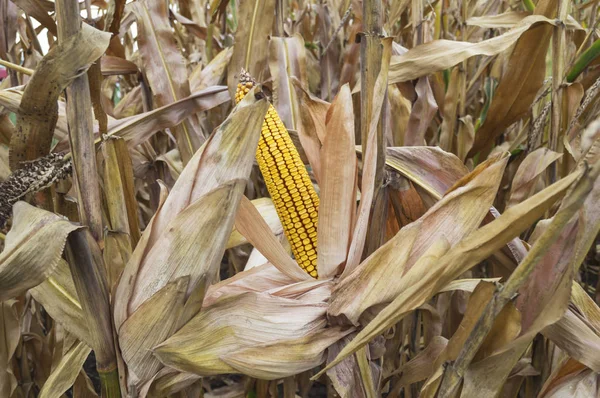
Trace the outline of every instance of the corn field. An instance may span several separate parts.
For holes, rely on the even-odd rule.
[[[262,398],[329,397],[531,398],[600,397],[600,3],[596,0],[93,0],[0,0],[0,398],[163,398]]]

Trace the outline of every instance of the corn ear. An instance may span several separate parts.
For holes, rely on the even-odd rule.
[[[300,267],[313,277],[317,279],[317,231],[319,198],[313,186],[307,171],[291,138],[274,107],[270,105],[262,127],[256,155],[258,164],[283,226],[284,232],[292,247],[292,251]],[[235,98],[237,102],[241,101],[244,97],[256,83],[247,72],[242,71]]]

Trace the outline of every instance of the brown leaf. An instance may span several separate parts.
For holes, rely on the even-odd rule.
[[[444,242],[440,240],[433,244],[429,250],[429,255],[421,258],[402,278],[403,286],[398,286],[396,298],[374,318],[338,356],[332,363],[328,364],[328,369],[336,364],[404,317],[408,313],[416,308],[432,297],[439,288],[469,269],[493,253],[525,229],[542,215],[558,198],[562,196],[573,182],[578,180],[582,173],[574,173],[554,184],[522,203],[510,209],[497,219],[469,235],[445,254]],[[380,250],[385,250],[387,243]],[[389,278],[384,282],[388,283]]]
[[[412,80],[439,71],[452,67],[471,57],[478,55],[494,56],[510,48],[527,30],[540,24],[556,24],[555,20],[539,15],[531,15],[523,20],[512,29],[501,35],[476,43],[445,40],[437,40],[420,45],[401,55],[392,57],[390,65],[389,79],[388,83],[390,84]]]
[[[19,168],[19,161],[33,160],[46,155],[50,152],[50,147],[58,117],[58,108],[57,101],[60,94],[74,78],[85,72],[91,63],[98,59],[107,48],[110,34],[96,30],[88,25],[84,24],[79,32],[50,50],[40,63],[24,92],[18,108],[16,130],[11,138],[10,163],[12,171]]]
[[[271,31],[273,25],[275,14],[275,0],[259,0],[255,1],[240,2],[239,11],[239,21],[245,21],[238,25],[235,35],[232,57],[228,69],[228,78],[227,83],[232,99],[237,87],[238,74],[242,68],[245,70],[259,82],[263,82],[266,78],[265,71],[267,66],[268,52],[268,37]]]
[[[321,153],[323,161],[323,170],[320,188],[319,226],[317,239],[319,243],[317,266],[320,277],[325,278],[333,277],[338,274],[346,260],[349,248],[356,208],[357,174],[358,174],[355,144],[354,116],[352,110],[352,99],[349,87],[346,83],[340,90],[329,109],[327,116],[327,133]]]
[[[233,48],[229,47],[220,52],[206,65],[199,65],[191,72],[189,79],[191,92],[195,92],[213,86],[220,84],[224,78],[226,70],[232,56]]]
[[[495,196],[508,156],[486,162],[473,172],[474,178],[462,187],[451,192],[438,202],[422,217],[401,230],[397,235],[369,257],[352,273],[343,279],[338,285],[328,312],[331,317],[344,315],[355,325],[363,312],[373,305],[390,302],[407,282],[402,279],[409,274],[411,268],[435,241],[442,239],[451,246],[455,245],[471,232],[477,229],[488,211]],[[392,272],[403,277],[394,281],[388,279]]]
[[[168,18],[168,8],[166,2],[146,1],[131,3],[131,9],[137,19],[138,35],[137,39],[140,53],[143,63],[143,69],[147,77],[147,81],[152,91],[155,102],[159,108],[185,98],[190,95],[190,90],[185,60],[177,47],[172,37],[172,31]],[[172,128],[184,165],[188,162],[205,139],[203,132],[195,115],[191,115],[180,124]]]
[[[309,336],[325,327],[325,318],[326,304],[319,300],[304,299],[292,300],[259,293],[245,293],[232,297],[222,298],[201,312],[166,341],[154,349],[154,354],[166,365],[179,370],[206,376],[227,373],[240,372],[252,365],[254,372],[259,372],[266,377],[272,373],[267,369],[273,369],[276,378],[278,366],[273,367],[267,362],[260,363],[258,358],[249,358],[252,364],[243,363],[243,369],[237,369],[234,362],[230,364],[225,359],[257,346],[280,344],[296,344],[294,340]],[[288,366],[293,366],[289,353],[284,356],[270,357],[274,360],[288,362]],[[295,361],[305,361],[300,355]],[[214,340],[218,335],[218,341]]]
[[[19,201],[14,205],[13,216],[13,225],[6,237],[4,250],[0,254],[0,301],[8,300],[43,282],[55,269],[60,261],[67,237],[73,231],[82,228],[52,213],[33,207],[25,202]]]
[[[484,123],[477,132],[473,146],[469,154],[473,155],[491,144],[508,126],[527,114],[535,97],[542,86],[546,71],[546,55],[553,29],[550,25],[545,24],[534,26],[520,37],[508,61],[507,70],[501,78]],[[557,0],[542,0],[536,5],[535,14],[541,14],[525,18],[521,24],[529,18],[537,18],[541,16],[554,18],[557,11]],[[516,26],[512,31],[517,30]]]

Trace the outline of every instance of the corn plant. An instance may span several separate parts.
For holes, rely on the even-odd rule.
[[[599,132],[598,8],[595,1],[575,5],[562,0],[468,2],[263,0],[194,2],[145,0],[80,3],[64,0],[40,4],[18,0],[0,5],[0,63],[7,71],[0,94],[0,397],[418,397],[530,397],[597,396],[600,367],[600,286],[597,237],[600,229]]]

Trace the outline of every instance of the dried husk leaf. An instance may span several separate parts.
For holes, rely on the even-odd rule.
[[[264,219],[272,232],[276,236],[283,234],[283,228],[276,212],[275,206],[270,198],[259,198],[251,201],[256,208],[262,219]],[[234,227],[232,232],[226,245],[226,249],[232,248],[244,244],[248,242],[246,238]]]
[[[119,330],[119,340],[122,357],[128,367],[129,383],[135,383],[148,380],[160,369],[161,364],[152,354],[151,349],[156,345],[162,342],[176,330],[178,322],[183,310],[185,296],[189,278],[183,277],[168,284],[139,307],[123,324]]]
[[[233,297],[226,297],[218,300],[209,307],[204,309],[177,332],[154,350],[155,355],[166,365],[181,371],[189,372],[204,376],[240,372],[235,366],[224,361],[224,356],[242,352],[248,348],[271,343],[280,343],[308,336],[321,329],[325,326],[326,303],[319,300],[301,299],[295,300],[273,296],[268,294],[247,292]],[[255,360],[251,365],[255,372],[261,371],[268,372],[268,369],[262,369],[259,361]],[[283,362],[289,362],[284,358],[279,358]]]
[[[412,282],[399,292],[396,298],[371,321],[328,367],[332,367],[367,343],[386,329],[399,321],[408,313],[421,305],[435,294],[437,290],[493,253],[525,229],[536,220],[559,198],[563,195],[573,182],[581,176],[583,172],[575,172],[530,198],[508,210],[500,217],[472,233],[451,249],[442,258],[438,258],[444,251],[443,245],[439,241],[429,250],[432,254],[427,258],[422,259],[405,274],[401,280]]]
[[[453,246],[478,227],[489,210],[494,199],[508,156],[487,161],[466,177],[467,183],[451,192],[434,205],[426,214],[400,231],[397,235],[369,257],[354,272],[343,279],[337,287],[328,314],[333,317],[343,315],[355,324],[364,311],[374,305],[389,302],[401,291],[400,286],[406,286],[403,280],[390,281],[389,275],[401,273],[405,275],[430,245],[438,239],[443,238],[449,245]]]
[[[301,338],[247,348],[239,351],[224,355],[223,360],[235,369],[246,375],[263,380],[272,380],[292,376],[311,369],[323,363],[325,359],[325,352],[328,347],[352,331],[352,329],[343,330],[340,326],[331,328],[322,329]]]
[[[274,235],[269,227],[258,211],[245,196],[243,197],[235,221],[236,229],[256,248],[278,269],[283,273],[297,281],[306,280],[311,278],[291,257]]]
[[[168,283],[184,276],[190,276],[190,282],[187,288],[188,294],[194,289],[199,281],[207,275],[211,281],[224,251],[225,244],[232,228],[234,215],[251,169],[263,119],[269,103],[264,100],[257,101],[250,93],[213,134],[185,168],[165,202],[151,220],[126,267],[116,292],[115,319],[117,330],[130,313]]]
[[[54,272],[60,260],[69,234],[80,227],[52,213],[33,207],[25,202],[19,201],[13,206],[13,226],[6,236],[4,251],[0,255],[0,301],[8,300],[43,282],[50,275]]]
[[[302,85],[298,79],[291,78],[296,90],[298,100],[299,114],[299,119],[297,122],[297,128],[298,136],[311,167],[316,180],[319,182],[321,177],[321,148],[325,139],[326,133],[326,117],[330,104],[311,95]]]
[[[91,348],[82,342],[77,342],[61,359],[48,378],[45,382],[39,394],[39,398],[52,398],[61,396],[72,386],[81,370],[85,361],[91,352]]]
[[[348,84],[342,86],[329,109],[327,117],[327,132],[321,154],[323,168],[320,186],[319,227],[317,233],[319,246],[317,264],[320,278],[334,277],[340,271],[346,260],[352,234],[353,219],[356,212],[356,197],[358,172],[355,148],[354,116],[352,110],[352,98]]]

